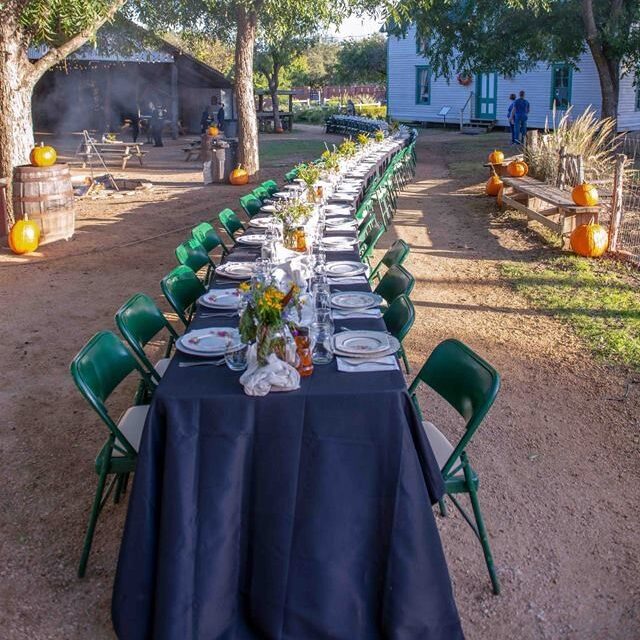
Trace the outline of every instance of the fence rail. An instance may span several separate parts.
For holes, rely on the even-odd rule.
[[[623,151],[627,158],[624,175],[621,198],[621,208],[620,219],[617,231],[617,240],[613,248],[617,253],[640,264],[640,132],[626,134],[623,145]]]

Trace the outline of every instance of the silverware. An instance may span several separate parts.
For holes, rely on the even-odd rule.
[[[339,356],[345,363],[351,366],[356,366],[354,367],[365,365],[376,365],[388,367],[395,367],[397,363],[390,363],[385,361],[377,360],[355,360]]]
[[[232,312],[211,313],[207,313],[198,315],[199,318],[226,317],[233,317],[238,315],[237,311]]]
[[[195,362],[181,362],[177,365],[182,368],[190,367],[203,366],[208,365],[219,366],[225,363],[225,359],[223,358],[216,360],[211,360]]]

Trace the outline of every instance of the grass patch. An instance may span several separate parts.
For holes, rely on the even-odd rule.
[[[487,160],[489,154],[495,149],[501,149],[507,157],[517,152],[516,148],[510,146],[509,132],[496,131],[488,134],[470,135],[462,135],[446,144],[447,164],[452,177],[478,182],[488,179],[488,169],[482,166]]]
[[[296,164],[302,161],[309,161],[318,158],[325,148],[323,141],[316,139],[311,140],[299,139],[277,139],[274,133],[275,140],[265,140],[264,138],[260,140],[260,157],[261,165],[266,166],[285,166],[292,168]]]
[[[626,266],[606,260],[591,260],[572,255],[553,258],[536,264],[504,263],[501,267],[502,275],[508,279],[516,290],[527,298],[535,308],[567,321],[585,342],[597,357],[632,367],[640,371],[640,290]]]

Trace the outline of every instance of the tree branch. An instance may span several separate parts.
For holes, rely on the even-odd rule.
[[[125,4],[126,0],[114,0],[106,13],[99,19],[91,25],[74,36],[58,47],[50,47],[46,53],[32,65],[28,80],[35,84],[46,71],[82,46],[107,22],[112,19],[119,9]]]

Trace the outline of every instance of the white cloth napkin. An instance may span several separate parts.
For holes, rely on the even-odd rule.
[[[270,354],[265,366],[259,366],[256,353],[257,349],[255,344],[248,349],[248,365],[247,369],[240,378],[240,382],[243,386],[246,394],[252,396],[265,396],[271,391],[290,391],[300,388],[300,376],[297,370],[291,365],[277,358],[276,354]]]
[[[352,277],[329,277],[328,280],[330,285],[355,284],[362,284],[367,282],[367,279],[363,276],[354,276]]]
[[[390,371],[399,369],[396,357],[393,355],[377,357],[370,360],[363,360],[359,362],[354,359],[348,359],[341,357],[336,358],[338,370],[342,372],[356,373],[361,372],[384,371]]]
[[[363,310],[352,311],[333,309],[332,312],[332,317],[335,319],[351,319],[374,318],[379,318],[383,315],[380,310],[376,308]]]

